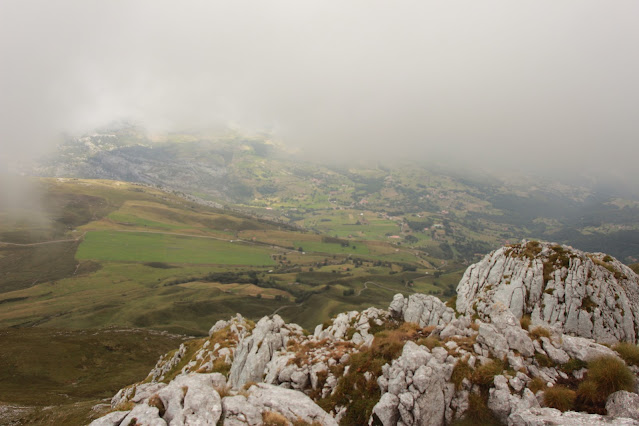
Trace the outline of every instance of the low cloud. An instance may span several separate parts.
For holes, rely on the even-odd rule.
[[[0,7],[0,94],[0,165],[29,158],[55,145],[61,132],[78,132],[119,119],[139,120],[153,131],[160,131],[230,126],[250,131],[265,130],[311,157],[332,160],[408,158],[490,170],[505,168],[569,175],[608,174],[623,180],[637,179],[639,59],[635,53],[639,44],[639,3],[632,1],[607,2],[580,0],[557,2],[458,1],[386,2],[379,1],[327,2],[272,1],[268,2],[70,1],[4,1]]]

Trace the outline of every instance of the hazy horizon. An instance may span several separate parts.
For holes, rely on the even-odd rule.
[[[62,132],[85,132],[121,118],[143,123],[152,133],[186,129],[233,128],[246,132],[265,131],[306,156],[323,161],[365,158],[375,160],[418,158],[458,167],[491,170],[508,169],[562,176],[607,176],[631,186],[639,174],[636,164],[638,145],[639,60],[635,54],[639,40],[639,3],[627,1],[502,2],[307,2],[277,1],[261,3],[122,1],[26,1],[0,4],[0,51],[4,60],[0,73],[0,165],[28,159],[56,145]]]

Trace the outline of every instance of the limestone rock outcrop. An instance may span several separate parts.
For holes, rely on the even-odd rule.
[[[446,306],[439,298],[422,294],[413,294],[406,298],[400,294],[396,294],[391,304],[389,310],[392,316],[396,318],[400,318],[407,322],[411,322],[416,323],[423,327],[443,325],[450,323],[455,317],[454,310]]]
[[[636,339],[636,277],[607,256],[582,254],[568,248],[544,243],[528,244],[498,250],[467,270],[458,290],[457,312],[434,296],[396,294],[387,310],[372,308],[342,313],[309,333],[275,315],[260,319],[256,324],[240,316],[215,323],[207,337],[190,341],[160,359],[145,381],[120,390],[111,401],[113,412],[93,422],[94,426],[139,424],[162,425],[214,425],[223,420],[225,425],[304,424],[434,425],[439,426],[478,414],[478,405],[500,423],[512,425],[576,424],[601,425],[606,424],[639,425],[638,393],[621,391],[602,396],[595,411],[607,415],[555,410],[543,395],[555,386],[571,386],[573,393],[587,378],[592,361],[602,357],[616,358],[608,361],[626,368],[617,347],[600,343]],[[571,322],[574,317],[591,319],[590,335]],[[533,324],[525,329],[519,319],[530,314]],[[639,366],[631,366],[625,374],[634,375],[635,387]],[[637,389],[626,383],[624,389]]]
[[[518,319],[525,315],[531,316],[532,324],[560,326],[563,333],[588,338],[603,343],[613,343],[621,341],[636,343],[639,335],[639,277],[629,268],[614,258],[601,253],[586,253],[567,246],[531,241],[498,249],[467,269],[457,288],[456,308],[459,313],[469,315],[478,315],[480,319],[488,317],[488,311],[497,301],[506,306]]]

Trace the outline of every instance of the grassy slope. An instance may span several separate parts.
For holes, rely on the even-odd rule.
[[[22,424],[80,424],[86,420],[92,406],[111,396],[120,388],[145,377],[160,355],[177,346],[182,339],[177,336],[163,335],[142,330],[128,330],[112,329],[76,331],[31,328],[27,329],[0,329],[0,403],[38,408],[28,409],[18,417]],[[55,409],[43,409],[44,406],[55,406]]]
[[[112,261],[159,262],[201,264],[229,264],[257,266],[275,264],[269,255],[269,250],[259,246],[253,246],[241,243],[232,243],[204,237],[192,237],[162,233],[138,232],[97,231],[88,232],[75,257],[81,260],[107,260]]]
[[[40,326],[82,329],[109,325],[147,327],[192,334],[204,334],[215,320],[226,318],[238,312],[254,320],[286,305],[279,313],[289,320],[293,319],[310,328],[337,312],[374,305],[385,306],[396,291],[411,291],[405,285],[401,267],[387,262],[406,262],[414,264],[420,276],[433,271],[432,264],[425,258],[416,256],[412,250],[382,242],[349,239],[350,246],[323,242],[323,235],[290,231],[276,224],[196,205],[155,189],[124,183],[104,181],[43,179],[43,196],[52,210],[46,212],[54,223],[61,212],[72,219],[59,238],[78,238],[82,241],[76,254],[77,241],[31,246],[0,246],[0,264],[4,264],[6,273],[0,280],[0,326]],[[245,276],[250,270],[258,274],[260,283],[210,282],[200,279],[210,273],[229,272]],[[380,262],[374,274],[387,280],[392,291],[372,288],[359,295],[373,262]],[[300,273],[312,269],[328,273],[328,279],[314,277],[302,279]],[[431,281],[420,287],[439,293],[445,288]],[[356,257],[366,264],[361,267],[355,264]],[[349,288],[358,293],[344,296]],[[306,252],[295,250],[301,246]]]

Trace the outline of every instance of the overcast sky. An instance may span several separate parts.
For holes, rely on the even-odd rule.
[[[359,154],[377,157],[441,158],[491,169],[506,165],[581,173],[599,169],[632,179],[639,177],[637,162],[639,147],[639,2],[634,0],[434,1],[165,1],[103,0],[54,1],[4,0],[0,1],[0,158],[7,162],[54,145],[61,131],[84,131],[122,117],[139,121],[154,131],[192,129],[228,125],[249,131],[266,130],[310,155],[351,158]]]

